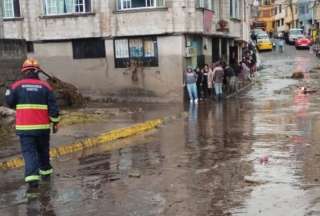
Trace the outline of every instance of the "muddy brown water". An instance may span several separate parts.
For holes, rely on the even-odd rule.
[[[158,215],[205,216],[209,215],[220,216],[228,215],[247,216],[288,216],[320,215],[320,121],[319,100],[317,95],[302,95],[294,91],[280,91],[293,85],[299,85],[299,81],[286,79],[295,67],[300,67],[306,70],[318,61],[307,51],[296,51],[288,46],[285,54],[263,53],[263,61],[267,66],[260,74],[257,84],[247,93],[222,103],[202,102],[198,105],[186,105],[183,109],[190,114],[187,118],[173,121],[150,133],[118,142],[126,142],[131,146],[113,151],[105,151],[103,146],[65,157],[54,162],[56,172],[50,184],[42,184],[39,197],[29,200],[25,196],[25,186],[21,179],[21,170],[2,172],[0,186],[0,215],[112,215],[147,216]],[[318,83],[310,76],[305,77],[313,82]]]

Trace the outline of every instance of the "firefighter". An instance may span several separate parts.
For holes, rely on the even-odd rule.
[[[6,102],[9,107],[16,110],[16,134],[19,136],[20,140],[22,154],[25,162],[25,181],[29,186],[27,192],[33,191],[38,188],[41,177],[46,178],[50,177],[53,172],[50,162],[49,149],[50,130],[52,125],[53,133],[57,132],[59,120],[59,110],[51,86],[45,81],[39,80],[39,73],[41,70],[37,60],[33,59],[27,59],[23,64],[21,69],[22,79],[14,83],[7,89],[5,94],[6,98]]]

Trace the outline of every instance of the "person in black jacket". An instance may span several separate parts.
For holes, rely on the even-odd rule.
[[[197,86],[198,97],[201,101],[203,98],[203,72],[198,66],[195,71],[197,75],[197,82],[196,84]]]

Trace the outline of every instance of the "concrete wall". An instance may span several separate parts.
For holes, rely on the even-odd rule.
[[[243,41],[249,41],[250,39],[250,20],[252,16],[251,11],[251,6],[250,2],[252,2],[247,0],[242,0],[241,3],[241,13],[240,11],[242,21],[240,25],[241,33],[240,39]]]
[[[23,38],[29,41],[49,40],[78,38],[95,37],[110,36],[111,28],[110,29],[111,22],[110,15],[110,11],[108,3],[110,1],[98,0],[92,1],[92,12],[79,15],[46,16],[44,16],[42,1],[38,1],[20,0],[21,15],[22,19],[15,19],[5,20],[4,25],[5,38]]]
[[[25,60],[26,56],[26,46],[25,41],[19,40],[14,40],[0,39],[0,69],[1,67],[0,74],[0,105],[1,103],[2,105],[3,101],[4,94],[6,87],[16,80],[19,76],[19,72],[23,61]]]
[[[129,97],[130,96],[156,96],[165,97],[169,100],[177,101],[182,100],[182,92],[183,64],[184,36],[158,36],[159,67],[146,67],[138,71],[138,81],[132,81],[132,71],[128,68],[115,68],[114,61],[114,53],[113,40],[109,39],[105,41],[106,47],[106,58],[94,59],[85,59],[77,60],[73,59],[72,48],[72,43],[67,41],[63,42],[37,43],[34,44],[34,53],[29,55],[38,59],[43,69],[47,72],[54,75],[79,87],[81,91],[90,96],[96,95]]]
[[[116,11],[116,1],[96,0],[92,1],[92,13],[87,13],[80,15],[44,16],[42,1],[38,1],[20,0],[21,14],[22,18],[16,19],[5,20],[4,25],[5,38],[12,38],[25,39],[28,41],[33,41],[65,39],[93,37],[110,37],[157,34],[180,33],[188,32],[189,33],[199,33],[203,32],[203,11],[195,8],[197,0],[172,1],[167,0],[165,8],[135,10],[125,11]],[[216,34],[216,24],[221,19],[229,20],[230,3],[227,1],[220,0],[220,5],[215,1],[215,11],[212,23],[212,31],[208,34]],[[228,35],[232,37],[241,37],[238,31],[241,27],[241,22],[230,22],[231,30]]]
[[[314,8],[313,13],[313,19],[318,22],[320,21],[320,5],[316,5]]]
[[[2,4],[4,2],[0,1],[0,38],[3,38],[4,37],[3,26],[3,21],[2,16],[3,18],[2,11],[3,11]]]

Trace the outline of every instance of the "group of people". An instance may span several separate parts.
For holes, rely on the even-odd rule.
[[[191,66],[188,67],[185,73],[185,81],[189,95],[190,102],[198,103],[198,100],[201,99],[210,97],[213,93],[212,94],[213,88],[215,94],[217,98],[222,98],[223,93],[222,86],[224,78],[224,71],[223,66],[221,62],[217,62],[210,67],[206,64],[201,70],[199,66],[194,70]]]
[[[239,85],[242,81],[249,80],[253,78],[256,71],[256,62],[257,62],[255,53],[249,48],[245,53],[245,54],[240,63],[235,63],[228,65],[224,61],[219,61],[215,63],[209,65],[205,64],[203,68],[198,67],[194,69],[191,66],[187,67],[185,74],[185,82],[187,89],[189,97],[190,103],[195,103],[197,104],[199,100],[205,100],[203,99],[213,98],[220,102],[223,99],[224,95],[230,93],[238,91]]]

